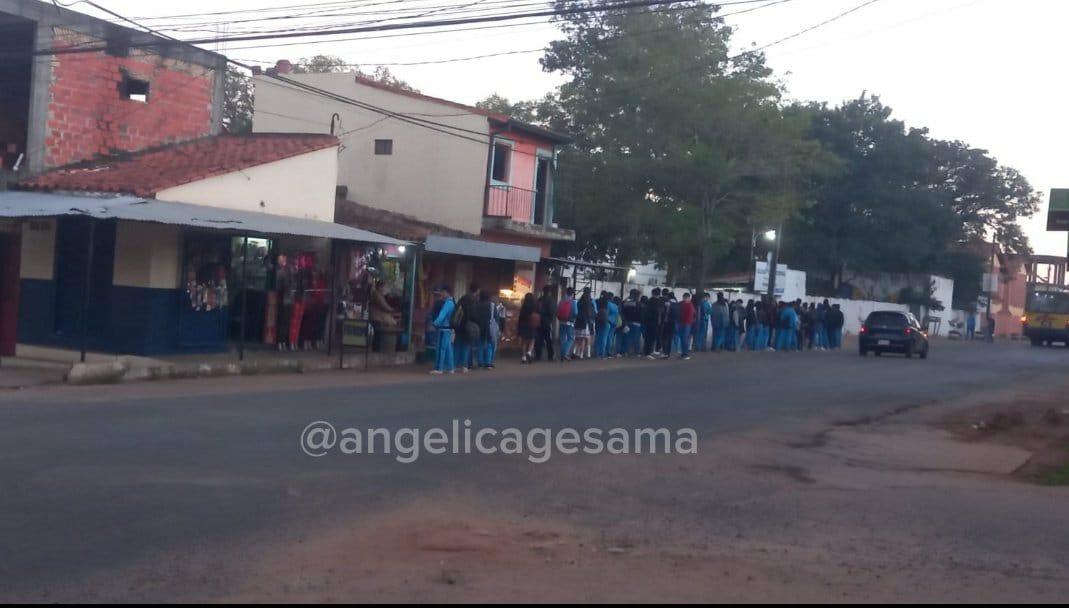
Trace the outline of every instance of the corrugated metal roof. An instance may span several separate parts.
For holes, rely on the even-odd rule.
[[[425,250],[429,252],[443,253],[466,256],[518,261],[538,262],[542,256],[539,248],[517,245],[503,244],[479,240],[430,235],[425,240]]]
[[[126,196],[107,197],[81,196],[65,194],[13,191],[0,192],[0,217],[45,217],[67,215],[85,215],[100,219],[117,219],[189,226],[268,235],[291,235],[319,237],[370,243],[404,245],[408,242],[357,228],[324,221],[289,217],[257,212],[244,211]]]

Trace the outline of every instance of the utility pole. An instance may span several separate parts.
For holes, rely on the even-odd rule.
[[[783,224],[781,220],[776,229],[775,246],[772,258],[769,266],[768,299],[770,303],[775,303],[775,294],[777,270],[783,233]]]

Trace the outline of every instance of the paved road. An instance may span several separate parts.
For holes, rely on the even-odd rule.
[[[234,559],[252,540],[301,539],[344,520],[379,514],[398,505],[462,489],[491,505],[522,504],[575,487],[567,472],[571,462],[581,468],[587,457],[554,455],[550,465],[534,465],[517,456],[427,456],[407,466],[388,456],[305,456],[297,436],[310,421],[327,420],[339,427],[449,428],[454,419],[471,419],[475,428],[691,427],[698,431],[701,445],[715,444],[717,438],[756,430],[799,431],[837,420],[855,419],[913,406],[935,405],[948,398],[1046,382],[1069,365],[1069,349],[1033,349],[1020,344],[936,343],[928,361],[856,356],[856,352],[707,354],[688,362],[634,361],[527,367],[443,379],[404,374],[373,382],[341,376],[266,377],[167,384],[44,390],[7,394],[0,403],[0,600],[109,599],[128,600],[211,597],[227,592],[225,580],[205,576],[203,570],[239,568]],[[1043,551],[1069,550],[1064,541],[1028,531]],[[754,526],[779,517],[756,509],[748,515]],[[639,502],[655,489],[643,487],[621,500]]]

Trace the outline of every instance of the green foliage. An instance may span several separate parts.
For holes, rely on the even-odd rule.
[[[543,61],[544,69],[561,72],[569,79],[560,89],[560,103],[571,117],[577,146],[561,163],[570,178],[559,188],[559,200],[572,205],[579,254],[589,258],[652,258],[667,264],[674,274],[684,271],[696,278],[704,276],[706,268],[740,238],[749,238],[748,222],[783,220],[802,204],[811,173],[834,162],[807,134],[810,122],[804,111],[786,112],[781,101],[781,90],[760,53],[733,56],[729,53],[731,29],[716,17],[716,7],[697,2],[673,11],[627,10],[571,15],[558,21],[567,38],[552,43]],[[559,0],[558,5],[591,4],[577,0]]]
[[[302,74],[309,73],[333,73],[352,72],[360,76],[372,79],[385,84],[413,92],[418,92],[418,90],[405,81],[395,76],[386,66],[379,66],[370,74],[360,69],[357,65],[347,63],[345,59],[337,56],[320,54],[310,57],[302,58],[294,68],[294,73]]]
[[[863,96],[835,107],[820,103],[809,106],[814,115],[812,134],[843,161],[843,171],[818,180],[814,201],[787,228],[786,255],[790,262],[838,286],[847,271],[854,274],[885,272],[912,274],[943,273],[955,279],[958,304],[974,300],[979,288],[978,257],[967,250],[966,244],[995,237],[1004,249],[1017,253],[1028,252],[1028,243],[1016,220],[1032,215],[1038,208],[1038,195],[1017,171],[1001,166],[985,152],[960,143],[932,139],[925,129],[906,128],[877,97]]]
[[[224,80],[224,104],[223,125],[227,132],[236,134],[252,132],[253,119],[253,90],[251,78],[235,68],[228,68]]]

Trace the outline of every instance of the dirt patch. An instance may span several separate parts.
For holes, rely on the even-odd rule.
[[[1033,452],[1032,458],[1015,473],[1019,478],[1054,485],[1069,485],[1069,407],[1060,393],[1048,395],[1024,395],[1010,402],[993,402],[954,412],[938,420],[935,425],[949,432],[957,439],[968,442],[985,442],[1018,447]]]

